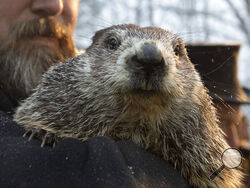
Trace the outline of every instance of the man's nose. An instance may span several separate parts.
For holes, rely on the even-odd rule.
[[[53,16],[60,15],[62,13],[63,9],[63,0],[33,0],[31,7],[31,10],[36,14],[43,16]]]

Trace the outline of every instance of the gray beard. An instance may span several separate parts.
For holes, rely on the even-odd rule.
[[[72,36],[72,31],[68,28],[62,25],[54,18],[44,17],[46,18],[38,18],[31,20],[16,23],[11,27],[10,32],[6,38],[0,38],[0,89],[5,93],[11,97],[18,100],[23,99],[30,95],[32,91],[37,85],[43,73],[51,66],[61,61],[64,61],[68,58],[75,56],[76,53]],[[53,37],[57,41],[55,46],[43,45],[31,41],[30,39],[37,36]]]
[[[49,67],[61,61],[64,61],[66,58],[55,49],[52,49],[47,46],[43,46],[31,45],[29,43],[21,46],[23,47],[18,49],[17,48],[8,50],[0,49],[0,88],[7,94],[17,99],[23,99],[30,95],[32,91],[37,85],[43,73],[46,72]]]

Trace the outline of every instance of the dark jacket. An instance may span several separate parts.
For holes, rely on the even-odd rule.
[[[24,129],[17,125],[6,112],[11,113],[17,104],[15,100],[11,99],[0,91],[0,183],[0,187],[80,187],[112,187],[116,188],[123,187],[179,187],[181,188],[188,187],[186,182],[179,172],[177,172],[171,164],[144,150],[129,141],[115,141],[109,138],[103,137],[96,137],[84,142],[73,139],[65,139],[59,142],[55,148],[46,147],[41,149],[39,141],[35,140],[28,142],[27,138],[23,138]]]

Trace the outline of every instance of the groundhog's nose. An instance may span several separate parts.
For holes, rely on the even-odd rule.
[[[130,63],[134,64],[132,66],[137,69],[142,69],[146,71],[149,71],[153,69],[159,68],[163,68],[164,64],[164,60],[160,51],[154,44],[146,44],[142,46],[140,51],[134,56],[131,59]]]

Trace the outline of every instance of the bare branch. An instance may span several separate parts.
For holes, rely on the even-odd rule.
[[[250,0],[245,0],[245,2],[247,9],[249,16],[250,14]]]
[[[154,16],[153,4],[152,0],[148,0],[148,13],[149,11],[148,17],[149,23],[150,25],[154,25],[153,15]]]
[[[247,27],[247,24],[242,16],[240,15],[238,10],[237,9],[230,0],[225,0],[228,4],[232,10],[236,18],[238,19],[240,28],[242,29],[243,33],[245,33],[246,36],[249,44],[250,44],[250,32]]]
[[[139,1],[138,0],[137,5],[135,9],[135,22],[139,25],[140,25],[142,20],[141,21],[142,17],[142,8],[141,1]]]
[[[193,10],[195,9],[189,10],[174,6],[169,6],[159,5],[159,8],[164,11],[168,12],[171,11],[171,12],[176,14],[180,16],[181,15],[191,15],[189,14],[196,15],[201,15],[213,18],[215,18],[220,21],[225,22],[226,20],[224,18],[217,14],[209,12],[206,12],[198,10]]]

